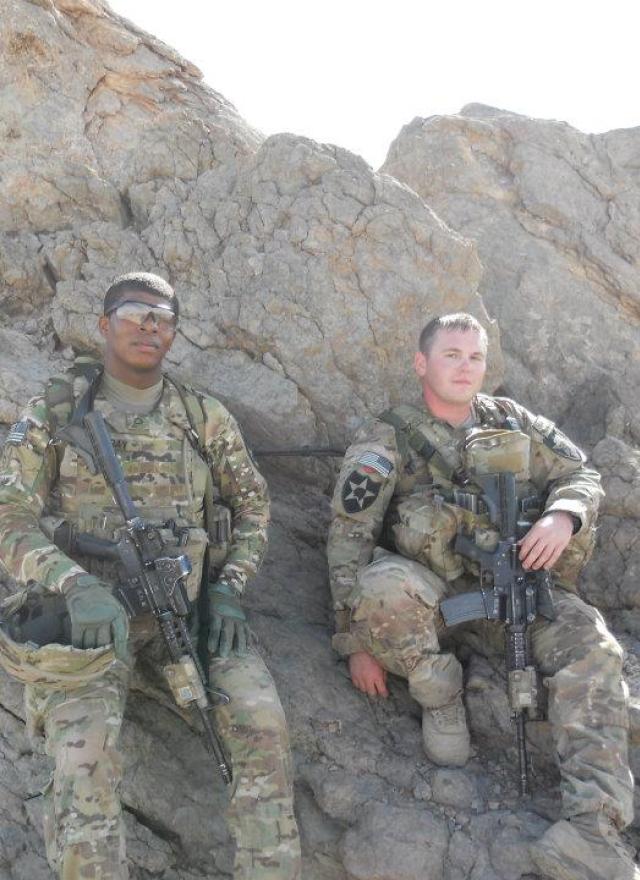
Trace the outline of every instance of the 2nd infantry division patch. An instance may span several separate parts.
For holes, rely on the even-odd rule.
[[[354,470],[350,474],[345,481],[342,491],[342,501],[345,512],[349,514],[359,513],[371,506],[379,494],[381,484],[373,481],[366,474],[362,474]]]
[[[29,425],[28,419],[22,419],[11,426],[6,439],[6,444],[21,445],[26,438]]]

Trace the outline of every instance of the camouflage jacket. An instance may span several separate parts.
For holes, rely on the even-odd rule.
[[[198,393],[204,416],[205,463],[190,441],[190,425],[182,400],[173,384],[165,379],[161,399],[151,413],[144,415],[119,412],[98,391],[94,405],[104,415],[128,481],[130,493],[142,516],[156,526],[171,520],[188,534],[188,553],[195,567],[187,585],[191,599],[197,594],[207,540],[204,524],[204,495],[207,478],[212,478],[216,502],[230,511],[231,528],[220,578],[242,591],[248,577],[257,571],[266,546],[269,505],[267,486],[249,454],[235,420],[218,400]],[[32,398],[19,422],[11,428],[0,457],[0,558],[9,574],[23,585],[36,580],[52,591],[63,591],[69,577],[88,570],[99,573],[86,558],[72,559],[51,542],[45,523],[67,521],[79,531],[113,539],[124,522],[100,473],[94,476],[72,446],[59,445],[52,434],[52,417],[44,396]]]
[[[399,443],[400,433],[381,417],[363,424],[346,453],[334,494],[328,544],[329,572],[334,607],[340,628],[358,570],[369,563],[377,543],[427,564],[445,579],[453,579],[465,572],[474,573],[473,564],[453,557],[447,546],[451,547],[461,522],[472,515],[453,504],[443,504],[448,517],[442,514],[442,503],[437,516],[423,518],[424,534],[416,534],[415,517],[412,531],[403,527],[402,519],[407,509],[425,513],[424,501],[435,494],[449,503],[460,486],[456,475],[462,471],[461,451],[474,427],[500,428],[508,417],[513,420],[527,446],[527,460],[518,483],[520,499],[531,495],[538,499],[537,515],[554,511],[567,511],[575,518],[576,531],[554,572],[563,585],[571,589],[580,568],[590,554],[593,545],[595,520],[602,493],[599,474],[585,465],[585,456],[553,423],[508,399],[477,395],[474,401],[475,426],[455,428],[431,415],[426,408],[398,407],[394,410],[419,433],[429,437],[438,454],[428,460],[407,443]],[[439,565],[431,565],[418,551],[412,552],[412,542],[422,538],[423,550],[426,536],[433,544],[430,558],[436,560],[435,551],[439,545],[441,559]]]

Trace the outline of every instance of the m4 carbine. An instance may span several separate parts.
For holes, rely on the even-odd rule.
[[[548,571],[526,571],[520,562],[518,540],[530,524],[519,525],[519,507],[514,473],[507,472],[474,476],[473,480],[482,490],[482,499],[488,510],[489,517],[499,536],[495,550],[489,551],[479,548],[470,537],[458,534],[454,546],[456,552],[480,564],[480,589],[443,600],[440,605],[441,614],[447,627],[478,618],[505,622],[506,663],[509,703],[516,729],[521,795],[528,793],[528,762],[525,733],[525,719],[537,717],[537,673],[532,660],[529,627],[539,615],[553,620],[554,615],[551,591],[552,581]]]
[[[229,697],[224,691],[207,687],[205,675],[187,624],[189,605],[183,582],[192,569],[187,555],[167,553],[157,528],[150,525],[140,516],[131,497],[120,462],[116,456],[111,438],[101,413],[94,410],[83,417],[82,424],[91,442],[95,462],[103,475],[126,522],[119,541],[110,541],[83,534],[72,536],[71,543],[73,550],[118,562],[125,573],[123,582],[114,592],[131,617],[152,612],[164,638],[171,662],[163,669],[177,704],[182,707],[194,706],[200,715],[208,744],[224,782],[231,784],[232,772],[219,737],[212,724],[209,713],[214,708],[209,695],[215,695],[217,703],[229,703]]]

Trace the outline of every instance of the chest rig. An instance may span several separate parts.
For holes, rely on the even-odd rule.
[[[476,414],[480,425],[469,428],[454,428],[431,416],[428,412],[409,406],[400,406],[386,412],[379,418],[394,427],[398,448],[403,464],[385,520],[385,540],[395,550],[428,566],[446,580],[453,580],[466,573],[479,574],[476,563],[454,552],[453,545],[458,534],[471,538],[481,550],[493,551],[497,543],[498,535],[480,488],[474,481],[474,476],[508,471],[515,474],[519,509],[519,524],[523,534],[541,513],[543,503],[529,475],[530,439],[515,420],[502,411],[493,399],[480,395],[476,402]]]
[[[58,480],[48,500],[43,530],[51,534],[63,521],[79,532],[111,540],[116,539],[123,522],[121,512],[113,500],[102,473],[94,469],[77,427],[84,413],[94,408],[100,411],[107,422],[115,450],[122,465],[132,499],[142,516],[159,529],[166,546],[184,546],[193,567],[186,584],[190,600],[197,595],[208,546],[219,564],[226,555],[230,534],[230,516],[228,508],[218,503],[204,444],[204,415],[196,393],[165,376],[160,401],[149,414],[119,412],[100,392],[101,364],[80,359],[69,374],[51,381],[46,392],[48,413],[58,465]],[[83,557],[77,561],[97,575],[110,579],[118,573],[110,571],[112,563]]]

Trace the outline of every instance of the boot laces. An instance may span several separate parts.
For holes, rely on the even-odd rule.
[[[439,727],[444,728],[453,728],[461,726],[464,723],[463,708],[460,701],[457,700],[449,704],[431,710],[434,723]]]

